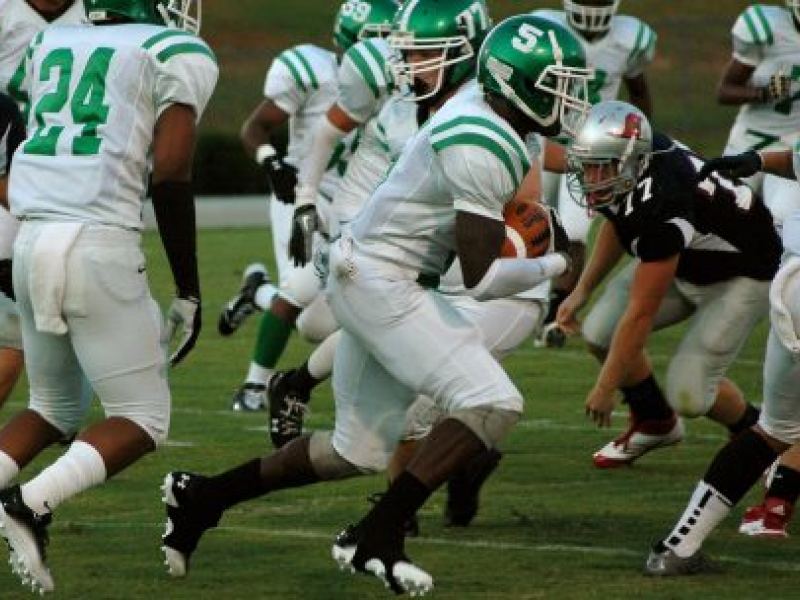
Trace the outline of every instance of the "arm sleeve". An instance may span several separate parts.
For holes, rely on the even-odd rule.
[[[158,64],[156,85],[157,115],[173,104],[184,104],[194,108],[198,122],[216,86],[218,75],[218,68],[214,54],[203,41],[197,38],[191,44],[180,44],[183,49],[174,53],[163,61],[156,58]]]
[[[298,180],[299,187],[297,196],[312,201],[316,198],[320,183],[336,146],[346,134],[331,123],[326,116],[320,120],[320,125],[315,128],[313,141],[310,152],[302,161],[299,169]]]
[[[266,76],[263,93],[265,97],[271,100],[282,110],[290,115],[295,114],[304,104],[307,96],[306,85],[302,78],[302,69],[296,64],[297,60],[292,54],[292,50],[287,50],[276,57],[269,69]]]

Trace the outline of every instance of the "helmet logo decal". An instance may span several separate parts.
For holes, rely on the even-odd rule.
[[[523,23],[520,27],[516,35],[512,38],[512,45],[514,49],[527,54],[533,50],[544,32],[540,29],[529,23]]]
[[[628,113],[625,118],[624,126],[620,133],[616,134],[618,137],[630,139],[641,139],[641,126],[642,120],[640,116],[634,113]]]

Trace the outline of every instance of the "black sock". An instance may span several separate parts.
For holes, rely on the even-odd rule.
[[[312,376],[308,368],[308,362],[305,362],[303,365],[291,373],[289,377],[289,388],[296,391],[301,398],[309,398],[313,389],[322,382]]]
[[[784,465],[779,465],[776,470],[768,492],[768,496],[782,499],[794,505],[800,495],[800,472]]]
[[[261,471],[261,458],[256,458],[221,474],[210,478],[203,484],[203,493],[210,506],[215,507],[222,512],[237,504],[263,495],[265,491],[262,484]]]
[[[433,492],[412,474],[404,470],[390,485],[388,489],[361,523],[372,533],[379,531],[394,535],[399,534],[402,538],[402,528],[404,523],[417,512],[420,507],[424,504]]]
[[[734,435],[738,434],[745,430],[750,428],[757,423],[760,416],[760,410],[751,404],[747,403],[744,413],[736,423],[728,426],[729,432]]]
[[[675,414],[668,402],[654,377],[651,373],[649,376],[637,384],[629,387],[622,387],[623,403],[627,403],[634,418],[640,421],[647,420],[665,420],[670,418]]]
[[[777,454],[769,445],[764,438],[752,429],[747,429],[727,443],[716,455],[703,478],[706,482],[721,494],[733,505],[737,504],[759,478],[767,467],[775,460]]]

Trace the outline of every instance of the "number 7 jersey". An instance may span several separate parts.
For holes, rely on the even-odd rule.
[[[109,26],[60,26],[47,29],[33,39],[25,55],[25,77],[21,90],[27,93],[29,106],[28,135],[15,154],[9,188],[12,213],[19,218],[74,220],[138,229],[142,228],[141,205],[146,192],[151,160],[150,152],[156,121],[164,110],[175,103],[191,106],[199,119],[215,87],[218,71],[213,53],[205,43],[194,35],[179,30],[150,25],[126,24]]]

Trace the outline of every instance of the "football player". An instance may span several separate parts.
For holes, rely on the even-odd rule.
[[[648,25],[636,17],[617,14],[621,0],[564,0],[563,11],[547,9],[535,10],[533,14],[550,19],[570,29],[581,42],[590,65],[595,69],[590,88],[590,99],[592,103],[616,98],[623,83],[630,102],[641,110],[647,117],[652,117],[652,99],[645,71],[655,56],[657,35]],[[545,198],[556,205],[570,239],[573,267],[569,273],[553,281],[550,308],[538,344],[545,346],[558,346],[564,344],[565,338],[554,321],[558,306],[575,286],[585,263],[586,245],[592,220],[591,214],[574,203],[567,189],[566,178],[559,173],[544,171]],[[555,146],[552,142],[547,145],[549,151]]]
[[[383,470],[403,429],[406,412],[419,390],[436,400],[449,415],[436,427],[407,469],[395,479],[368,516],[334,545],[335,559],[383,578],[396,590],[422,594],[432,587],[432,577],[409,561],[404,552],[401,527],[445,479],[484,448],[494,446],[519,417],[523,400],[503,370],[482,345],[476,327],[429,286],[443,273],[453,252],[459,253],[466,287],[479,298],[506,297],[567,269],[567,259],[559,253],[535,259],[498,259],[505,231],[501,214],[504,203],[513,198],[531,159],[522,138],[529,132],[553,134],[586,107],[585,94],[589,74],[580,44],[562,27],[529,15],[503,21],[487,36],[478,59],[478,78],[483,94],[467,88],[449,100],[406,146],[388,177],[332,247],[327,291],[331,306],[343,328],[335,363],[336,426],[333,433],[316,432],[293,440],[268,457],[251,461],[217,477],[207,478],[184,472],[168,473],[165,484],[170,533],[164,537],[169,565],[181,575],[203,532],[216,525],[226,508],[271,491]],[[452,49],[457,53],[477,51],[460,41]],[[477,11],[466,11],[463,18],[481,18]],[[417,2],[403,4],[411,10]]]
[[[8,187],[12,213],[22,221],[14,248],[13,269],[30,389],[29,407],[12,418],[0,431],[0,528],[10,549],[12,569],[36,591],[51,592],[55,586],[45,559],[47,527],[55,510],[68,499],[107,480],[161,444],[168,434],[170,404],[165,347],[175,333],[181,338],[169,363],[176,366],[192,349],[200,329],[200,289],[197,266],[191,170],[196,127],[217,80],[218,69],[212,51],[197,35],[200,6],[184,0],[85,0],[86,15],[96,26],[49,27],[36,36],[25,55],[23,88],[30,102],[29,132],[15,156]],[[165,323],[148,287],[144,256],[140,248],[141,214],[148,176],[152,174],[152,196],[157,222],[177,291]],[[46,447],[81,430],[93,392],[99,396],[106,417],[84,428],[62,456],[26,483],[10,486],[13,477]]]
[[[583,323],[582,332],[592,354],[602,363],[601,371],[585,402],[587,415],[600,426],[609,426],[617,389],[630,409],[630,428],[593,455],[594,465],[601,469],[628,465],[650,450],[680,442],[684,425],[675,413],[692,418],[705,415],[727,427],[732,435],[746,430],[757,421],[759,411],[745,400],[739,388],[724,376],[752,329],[767,312],[769,283],[777,268],[782,247],[770,215],[757,194],[740,182],[715,175],[697,180],[703,161],[684,146],[662,134],[653,132],[645,115],[632,105],[615,100],[596,104],[568,149],[568,174],[576,202],[604,216],[590,260],[577,285],[558,311],[558,323],[572,334],[580,331],[577,313],[626,252],[634,258],[610,280]],[[688,320],[688,328],[670,362],[664,393],[656,382],[645,349],[650,332]]]
[[[758,423],[732,439],[718,452],[692,495],[684,512],[669,535],[655,545],[646,560],[645,573],[658,576],[687,575],[716,568],[700,549],[704,541],[758,480],[766,468],[781,454],[780,460],[762,503],[746,511],[739,532],[758,536],[785,537],[787,524],[792,515],[800,490],[800,399],[797,392],[800,379],[800,211],[796,211],[785,218],[782,233],[784,251],[780,268],[770,287],[770,330],[763,373],[763,405]],[[800,174],[800,158],[796,150],[750,152],[709,160],[699,175],[704,178],[717,171],[745,178],[761,172],[797,179]]]
[[[0,28],[3,32],[0,42],[0,93],[9,93],[16,101],[24,102],[20,89],[24,72],[22,68],[22,59],[29,42],[37,33],[51,24],[75,24],[85,20],[85,12],[82,0],[8,0],[0,4]],[[10,395],[22,371],[24,362],[18,313],[14,302],[5,294],[0,297],[0,405]],[[8,210],[7,202],[0,206],[0,264],[0,268],[10,273],[13,241],[19,226]],[[17,130],[12,130],[5,149],[6,157],[9,161],[16,145],[7,145],[13,142],[18,143]],[[3,132],[13,110],[3,102]],[[7,160],[2,160],[3,167],[7,167]]]
[[[800,130],[800,56],[800,0],[786,0],[785,7],[760,4],[749,7],[737,18],[732,29],[732,57],[723,74],[717,90],[717,99],[720,104],[740,106],[723,154],[736,154],[751,150],[791,150]],[[772,174],[758,173],[746,181],[763,196],[779,227],[785,217],[800,206],[800,188],[797,181],[779,177]]]
[[[300,204],[310,219],[318,213],[325,219],[338,183],[345,169],[350,145],[356,138],[354,133],[345,138],[345,131],[354,132],[359,119],[367,120],[393,88],[385,67],[388,51],[382,42],[357,43],[360,35],[377,34],[390,23],[397,6],[394,0],[346,0],[340,7],[334,31],[334,42],[339,52],[346,52],[341,69],[335,52],[308,44],[296,46],[281,53],[273,62],[267,74],[263,100],[243,125],[241,135],[246,152],[265,168],[272,190],[270,214],[274,254],[279,269],[280,292],[268,282],[265,271],[257,265],[246,270],[242,289],[223,311],[219,321],[219,332],[224,335],[232,334],[245,318],[259,307],[266,308],[260,322],[255,348],[245,381],[233,398],[233,410],[262,410],[266,408],[266,388],[295,324],[309,341],[320,342],[336,329],[336,324],[319,289],[312,267],[296,269],[289,255],[289,241],[292,228],[298,167],[306,156],[311,156],[305,169]],[[273,131],[289,123],[289,144],[287,157],[279,157],[270,141]],[[320,208],[312,214],[307,211],[314,206]]]

